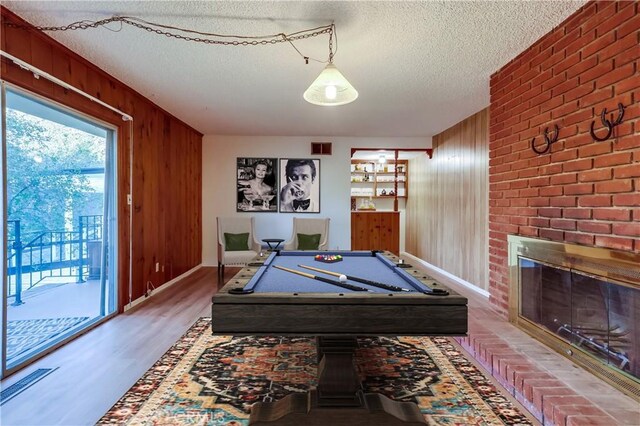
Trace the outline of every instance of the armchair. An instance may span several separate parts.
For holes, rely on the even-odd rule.
[[[317,250],[327,250],[328,248],[329,218],[319,218],[315,219],[299,218],[293,217],[293,230],[291,238],[289,241],[285,242],[284,247],[285,250],[299,250],[305,248],[300,248],[300,242],[298,238],[298,234],[313,235],[320,234],[319,244],[318,245]]]
[[[255,238],[254,221],[254,217],[217,217],[218,247],[218,271],[219,277],[224,277],[224,269],[226,265],[235,266],[244,266],[260,252],[261,248],[260,244]],[[248,238],[246,244],[244,244],[244,236],[238,234],[244,234],[248,234]]]

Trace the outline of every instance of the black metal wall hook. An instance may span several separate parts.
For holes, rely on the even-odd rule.
[[[544,148],[539,150],[535,145],[535,136],[531,142],[531,147],[534,152],[540,155],[545,153],[549,151],[551,147],[551,145],[557,141],[559,136],[559,128],[557,124],[554,127],[554,132],[553,137],[550,137],[548,133],[549,127],[545,128],[544,133],[545,145],[541,146]]]
[[[624,115],[625,108],[622,103],[618,103],[618,116],[614,121],[612,113],[612,121],[608,120],[606,116],[607,112],[606,108],[603,109],[600,115],[601,120],[602,124],[608,129],[607,135],[601,138],[596,135],[594,130],[595,120],[591,122],[590,129],[590,133],[593,139],[597,141],[605,141],[611,137],[613,133],[615,127],[621,123],[623,119]]]

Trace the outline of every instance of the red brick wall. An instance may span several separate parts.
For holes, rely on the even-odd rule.
[[[599,1],[589,3],[493,75],[490,82],[490,167],[489,226],[491,303],[506,316],[508,305],[507,235],[512,234],[636,252],[640,249],[640,1]],[[615,128],[615,137],[603,142],[595,142],[588,131],[594,119],[596,135],[606,134],[599,117],[603,108],[616,113],[618,103],[625,105],[624,121]],[[556,123],[560,129],[560,137],[547,154],[538,155],[530,148],[533,137],[541,145],[544,129],[548,127],[551,134]]]

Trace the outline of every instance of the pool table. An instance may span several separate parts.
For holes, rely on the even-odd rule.
[[[363,393],[353,360],[357,336],[406,335],[465,335],[467,331],[467,299],[417,269],[402,263],[399,258],[389,252],[365,251],[320,252],[324,255],[340,255],[342,259],[331,263],[317,260],[313,251],[276,251],[264,256],[257,257],[230,280],[212,299],[212,331],[219,335],[309,335],[317,338],[319,367],[318,386],[307,395],[295,393],[275,402],[253,404],[250,420],[251,425],[291,425],[302,424],[306,426],[330,424],[409,425],[425,424],[416,404],[393,401],[380,394]],[[336,276],[303,267],[305,266],[370,281],[377,285],[350,280],[342,281]],[[343,288],[344,283],[357,289]],[[303,277],[300,272],[312,275]]]

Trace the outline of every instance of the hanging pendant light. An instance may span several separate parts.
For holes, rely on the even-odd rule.
[[[358,92],[335,66],[333,63],[333,37],[335,28],[333,25],[329,34],[329,62],[325,68],[304,93],[303,96],[306,101],[313,104],[323,106],[335,106],[347,104],[354,101],[358,98]]]
[[[304,93],[304,99],[308,102],[316,105],[327,106],[335,106],[347,104],[357,99],[358,93],[355,89],[335,66],[330,62]]]

